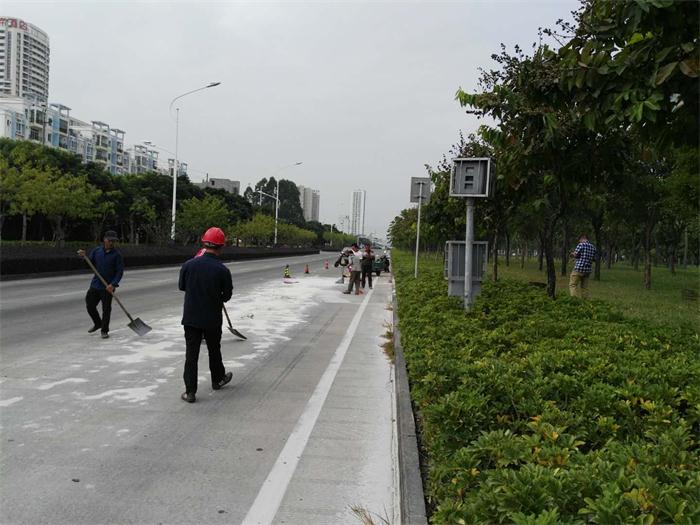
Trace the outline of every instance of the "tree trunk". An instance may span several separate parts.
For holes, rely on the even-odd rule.
[[[525,265],[525,260],[527,255],[528,249],[528,245],[527,241],[525,241],[523,247],[521,248],[522,250],[521,255],[520,268],[523,269]]]
[[[607,253],[607,262],[606,260],[607,265],[607,269],[610,270],[612,267],[613,257],[613,253],[614,247],[611,241],[608,242]]]
[[[646,290],[651,289],[652,260],[651,247],[652,242],[653,224],[647,223],[645,228],[644,247],[644,285]]]
[[[505,233],[506,241],[506,245],[505,264],[508,268],[510,264],[510,260],[511,242],[510,234],[507,230]]]
[[[51,216],[50,219],[52,223],[54,232],[54,236],[55,242],[57,247],[61,248],[65,247],[65,231],[63,227],[63,216]]]
[[[686,226],[684,233],[684,242],[683,263],[683,268],[687,270],[688,264],[688,227]]]
[[[566,221],[564,221],[563,234],[561,249],[561,275],[563,276],[567,275],[567,266],[569,250],[568,249],[568,240],[569,236],[568,225]]]
[[[671,248],[671,252],[669,256],[669,268],[672,275],[676,275],[676,256],[677,248],[674,244]]]
[[[544,243],[544,249],[546,261],[547,281],[547,293],[550,298],[555,299],[556,297],[556,271],[554,259],[553,236],[553,227],[547,233]]]
[[[539,244],[538,257],[538,266],[539,272],[543,270],[544,245],[544,239],[542,234],[540,234]]]
[[[601,238],[602,220],[602,215],[599,220],[594,220],[593,223],[596,246],[595,263],[594,276],[594,280],[600,281],[601,269],[601,254],[602,242]]]
[[[493,278],[494,282],[498,282],[498,230],[494,235],[493,261]]]
[[[22,243],[25,243],[27,239],[27,214],[23,212],[22,219],[22,234],[21,239]]]

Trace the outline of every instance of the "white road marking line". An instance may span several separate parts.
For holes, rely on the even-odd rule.
[[[285,494],[330,390],[352,340],[355,334],[373,291],[369,291],[352,320],[344,337],[335,352],[304,409],[279,456],[263,484],[254,502],[243,521],[241,525],[264,525],[272,523]]]

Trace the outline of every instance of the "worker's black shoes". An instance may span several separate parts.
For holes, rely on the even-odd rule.
[[[101,326],[97,325],[95,325],[87,331],[89,332],[87,333],[94,333],[95,331],[100,330]]]
[[[192,393],[185,392],[181,394],[181,399],[189,403],[193,403],[197,400],[194,393]]]
[[[218,390],[224,386],[232,380],[232,372],[227,372],[224,377],[223,379],[222,379],[217,383],[212,384],[212,388],[215,390]]]
[[[109,336],[108,332],[103,332],[105,331],[101,332],[101,337],[102,339],[106,339],[110,337]]]

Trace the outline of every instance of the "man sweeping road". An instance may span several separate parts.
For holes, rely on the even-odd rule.
[[[203,336],[205,337],[209,356],[209,365],[213,390],[218,390],[232,380],[232,373],[225,371],[221,356],[222,318],[222,304],[228,301],[232,295],[233,285],[230,271],[218,258],[225,243],[225,236],[222,230],[216,227],[207,229],[202,239],[205,249],[204,255],[189,260],[181,268],[179,279],[179,289],[185,292],[182,324],[184,328],[186,345],[186,357],[183,376],[186,390],[180,397],[185,401],[193,404],[196,400],[199,353]]]
[[[104,340],[109,337],[109,328],[111,312],[112,294],[122,278],[124,267],[122,255],[115,247],[115,243],[118,239],[116,232],[110,230],[104,233],[103,246],[98,246],[91,251],[88,258],[109,285],[105,286],[96,274],[93,278],[85,298],[87,311],[93,322],[93,327],[88,330],[89,334],[101,329],[101,336]],[[102,301],[102,318],[98,313],[96,305]],[[77,254],[83,258],[86,254],[85,250],[80,249]]]

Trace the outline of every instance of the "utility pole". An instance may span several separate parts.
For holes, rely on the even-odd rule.
[[[472,282],[473,247],[474,237],[474,221],[473,217],[475,201],[473,197],[466,197],[466,223],[465,246],[465,270],[464,293],[464,307],[467,311],[470,310],[473,303]]]
[[[417,220],[417,231],[415,252],[414,271],[414,278],[418,278],[418,264],[419,248],[420,234],[421,216],[421,212],[423,196],[423,188],[424,182],[422,181],[416,182],[419,186],[418,217]]]

